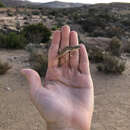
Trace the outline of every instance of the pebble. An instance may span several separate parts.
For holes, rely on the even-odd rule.
[[[10,87],[6,87],[5,90],[10,91],[11,91],[11,88]]]

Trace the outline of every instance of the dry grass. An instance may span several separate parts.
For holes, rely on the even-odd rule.
[[[109,51],[110,51],[112,55],[117,56],[117,57],[121,55],[122,49],[121,51],[122,45],[121,39],[120,41],[117,37],[113,37],[109,47]]]
[[[2,62],[0,59],[0,75],[5,74],[11,67],[8,62]]]
[[[43,53],[33,52],[32,54],[31,52],[30,59],[30,64],[31,64],[33,69],[37,71],[40,75],[41,76],[43,76],[44,77],[46,73],[48,63],[48,59],[47,55]]]
[[[120,74],[126,69],[125,64],[126,62],[123,60],[115,56],[109,55],[111,54],[107,54],[104,56],[104,60],[103,63],[99,64],[97,67],[98,71],[102,71],[106,73],[113,73]]]

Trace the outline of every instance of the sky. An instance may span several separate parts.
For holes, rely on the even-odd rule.
[[[100,3],[104,3],[117,2],[126,2],[130,3],[130,0],[59,0],[57,1],[68,2],[72,2],[77,3],[75,2],[80,3],[87,3],[91,4]],[[42,2],[42,3],[54,1],[55,0],[31,0],[29,1],[36,2]]]

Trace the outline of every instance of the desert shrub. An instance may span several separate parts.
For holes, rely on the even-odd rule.
[[[0,75],[5,74],[11,67],[8,62],[2,62],[0,59]]]
[[[0,33],[0,48],[2,48],[6,47],[6,43],[7,35],[6,35],[2,33]]]
[[[24,16],[23,20],[24,18],[24,20],[28,20],[28,16]]]
[[[29,25],[30,23],[27,21],[24,22],[25,25]]]
[[[88,54],[90,61],[95,62],[93,63],[98,63],[103,61],[105,52],[104,51],[97,48],[89,50],[88,49],[89,54]]]
[[[104,32],[106,32],[105,35],[105,37],[110,37],[111,38],[115,36],[119,38],[121,38],[122,35],[126,35],[125,34],[124,26],[123,25],[119,23],[114,23],[116,24],[111,24],[106,26]]]
[[[117,19],[115,15],[112,15],[114,14],[106,9],[96,8],[90,8],[87,12],[81,15],[80,15],[79,19],[76,15],[76,19],[78,20],[78,23],[80,23],[84,30],[91,33],[92,32],[96,29],[94,28],[101,27],[103,30],[108,24],[108,23],[117,21]]]
[[[127,49],[125,51],[128,53],[130,53],[130,43],[127,47]]]
[[[54,31],[58,29],[58,26],[57,25],[53,25],[51,29]]]
[[[6,14],[11,17],[13,16],[13,13],[9,12]]]
[[[0,3],[0,8],[6,7],[5,6],[1,1]]]
[[[128,42],[124,50],[125,52],[130,53],[130,40],[128,40]]]
[[[127,14],[122,16],[121,23],[125,26],[130,26],[130,14]]]
[[[22,33],[26,38],[28,42],[29,44],[29,42],[34,43],[42,43],[40,42],[44,43],[49,41],[50,39],[51,33],[50,29],[49,29],[44,25],[41,23],[37,23],[39,24],[34,24],[28,25],[23,28]]]
[[[13,12],[9,9],[7,11],[7,15],[11,17],[12,15],[13,17]]]
[[[48,16],[52,15],[51,16],[59,17],[63,17],[64,15],[62,10],[64,9],[50,9],[49,13],[48,11]]]
[[[73,12],[72,15],[73,19],[77,21],[79,20],[80,15],[81,14],[77,12]]]
[[[25,38],[22,34],[18,34],[14,32],[11,32],[7,34],[1,33],[0,34],[0,48],[15,49],[17,49],[24,48],[26,44],[27,43]]]
[[[33,69],[37,71],[39,74],[39,75],[44,77],[46,73],[47,69],[48,62],[48,58],[46,54],[42,53],[33,52],[32,54],[31,52],[30,59],[30,63]]]
[[[125,61],[124,61],[121,59],[115,56],[113,56],[109,54],[108,54],[104,56],[104,60],[102,64],[101,62],[98,66],[97,64],[97,70],[100,71],[107,73],[116,73],[121,74],[125,69]]]
[[[117,37],[113,37],[109,47],[109,51],[113,54],[112,55],[116,56],[120,56],[121,55],[121,51],[122,43]]]
[[[50,15],[49,14],[48,19],[52,19],[51,20],[54,18],[52,17],[54,16]]]
[[[98,26],[94,28],[96,29],[92,30],[93,31],[89,33],[89,36],[96,37],[100,37],[98,36],[103,37],[107,37],[111,38],[115,36],[119,38],[120,38],[122,37],[120,36],[125,34],[124,28],[119,24],[120,25],[110,25],[112,24],[108,25],[106,24],[102,29],[102,26]],[[94,27],[89,27],[92,28]]]
[[[49,15],[51,15],[56,16],[58,12],[55,10],[50,10]]]
[[[56,17],[56,24],[58,28],[60,28],[65,25],[65,19],[62,15],[62,17]]]
[[[28,44],[25,49],[30,53],[29,61],[32,68],[37,71],[40,75],[41,76],[45,76],[46,71],[47,69],[48,61],[47,50],[45,46],[45,44]]]
[[[81,11],[79,14],[78,11],[77,11],[73,13],[72,14],[73,22],[76,23],[80,24],[84,31],[88,32],[88,35],[91,36],[95,37],[99,36],[104,37],[110,37],[110,38],[116,35],[116,36],[120,37],[124,32],[123,25],[122,27],[119,21],[120,17],[119,18],[119,14],[114,13],[110,10],[107,8],[103,8],[91,7],[85,10],[84,8],[85,11]]]
[[[32,15],[39,15],[41,13],[38,11],[32,11]]]

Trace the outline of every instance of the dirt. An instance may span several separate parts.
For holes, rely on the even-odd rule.
[[[1,75],[0,78],[0,130],[45,130],[45,123],[36,109],[33,105],[30,100],[29,93],[29,88],[26,81],[23,76],[19,72],[21,68],[29,66],[28,61],[28,53],[23,50],[0,50],[0,57],[4,60],[8,60],[12,66],[12,68],[5,75]],[[121,75],[108,75],[97,72],[96,68],[94,64],[91,64],[91,70],[94,83],[95,93],[95,107],[93,119],[92,124],[92,130],[129,130],[130,128],[130,58],[128,58],[127,67],[126,71]]]

